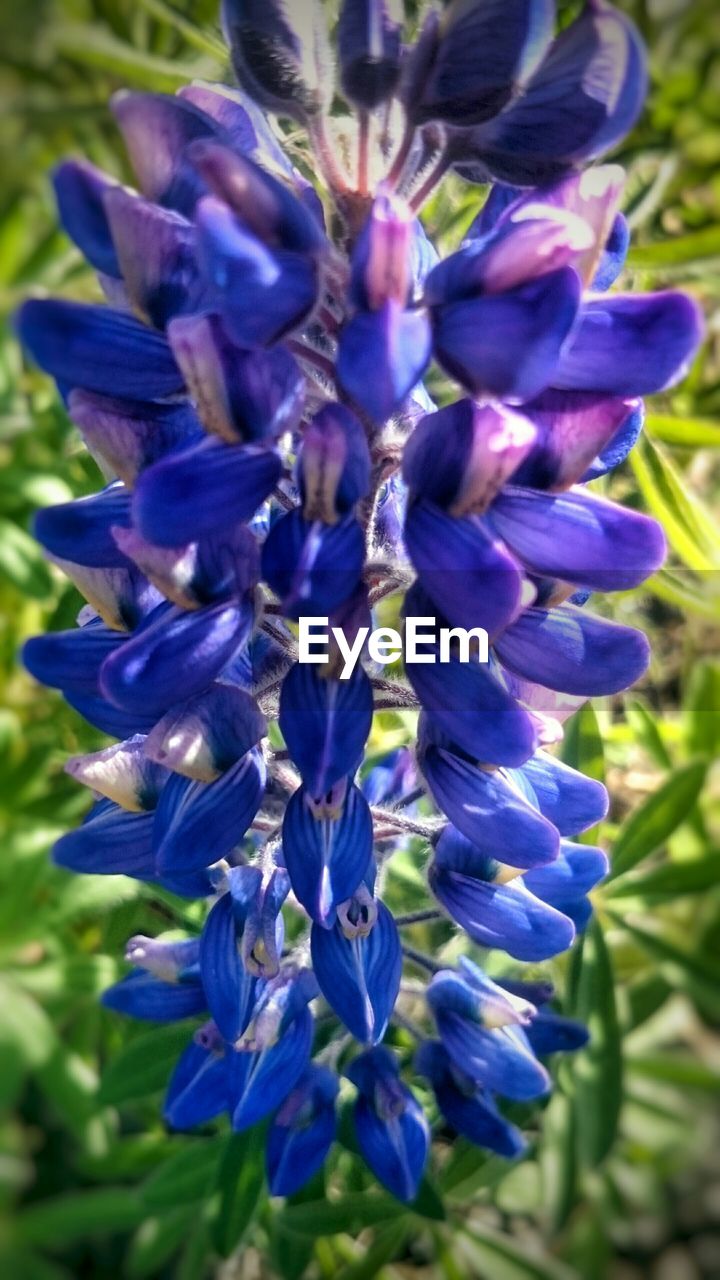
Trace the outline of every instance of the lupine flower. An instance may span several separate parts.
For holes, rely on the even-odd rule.
[[[112,106],[138,180],[136,192],[79,160],[62,164],[53,176],[61,223],[97,273],[106,304],[32,298],[20,311],[17,330],[30,355],[52,378],[104,479],[98,494],[39,512],[36,537],[87,599],[75,629],[30,640],[25,665],[117,744],[67,764],[95,800],[82,826],[57,842],[55,861],[78,873],[125,874],[208,904],[199,937],[129,940],[127,975],[104,995],[108,1008],[143,1019],[192,1021],[188,1042],[169,1083],[163,1114],[179,1130],[226,1116],[237,1131],[268,1118],[267,1173],[272,1194],[291,1195],[323,1164],[335,1136],[339,1072],[353,1089],[357,1145],[373,1174],[403,1202],[416,1198],[429,1152],[429,1123],[407,1079],[429,1080],[443,1124],[510,1159],[525,1146],[501,1100],[531,1101],[552,1087],[544,1056],[582,1048],[588,1033],[557,1010],[551,987],[508,976],[495,982],[469,957],[451,971],[400,940],[418,919],[396,920],[382,895],[394,853],[428,845],[429,919],[450,919],[474,944],[534,963],[566,950],[591,917],[590,892],[608,868],[603,850],[573,841],[606,815],[607,793],[554,755],[566,719],[589,697],[627,689],[648,666],[646,638],[585,608],[590,593],[635,588],[663,562],[664,540],[656,523],[599,496],[587,485],[622,462],[642,429],[642,396],[674,384],[685,372],[702,332],[695,304],[675,291],[640,297],[612,291],[628,250],[620,168],[592,162],[625,136],[642,107],[644,52],[631,22],[598,0],[556,35],[551,0],[457,1],[429,14],[412,48],[390,0],[342,0],[336,84],[322,5],[223,0],[222,20],[239,89],[195,83],[175,94],[121,93]],[[445,664],[407,663],[406,679],[388,679],[365,654],[345,681],[340,649],[358,641],[381,600],[400,590],[403,616],[488,634],[487,664],[452,640]],[[440,261],[418,217],[447,170],[490,187],[458,251]],[[364,765],[375,709],[420,708],[417,745]],[[300,664],[292,623],[300,618],[326,618],[337,631],[324,666]],[[291,118],[308,136],[302,175],[287,156],[270,115]],[[437,408],[422,381],[434,359],[458,390]],[[432,974],[419,1015],[405,961]],[[396,1052],[399,1029],[420,1039],[413,1066]]]

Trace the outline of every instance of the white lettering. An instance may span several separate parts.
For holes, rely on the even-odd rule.
[[[369,654],[373,661],[384,666],[393,662],[402,655],[402,641],[398,632],[390,628],[381,628],[376,630],[371,634],[369,644]]]
[[[329,622],[329,618],[308,618],[300,617],[299,622],[298,653],[298,661],[303,664],[326,664],[328,660],[327,644],[328,640],[327,628]],[[325,635],[315,635],[311,633],[325,627]],[[314,652],[321,645],[325,646],[323,653]]]
[[[408,617],[405,621],[405,661],[411,663],[426,664],[434,664],[436,659],[434,654],[418,654],[418,644],[425,645],[435,644],[436,638],[434,630],[422,632],[421,627],[433,628],[436,620],[431,617]]]
[[[353,644],[348,644],[342,628],[333,628],[333,635],[341,655],[344,660],[344,665],[340,675],[341,680],[349,679],[359,658],[370,630],[368,627],[362,627],[358,631]]]
[[[440,635],[440,663],[445,664],[451,662],[451,642],[456,639],[458,643],[458,659],[462,664],[471,662],[470,649],[472,640],[477,640],[478,648],[478,662],[487,664],[489,660],[489,637],[487,631],[480,628],[475,628],[468,631],[463,628],[446,629],[442,628]]]

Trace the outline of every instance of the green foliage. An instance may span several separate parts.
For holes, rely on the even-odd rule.
[[[631,463],[600,487],[663,520],[670,548],[669,565],[641,591],[601,602],[604,611],[648,630],[656,653],[651,676],[632,694],[583,711],[568,725],[564,758],[609,783],[614,810],[589,838],[612,851],[612,877],[595,894],[596,919],[572,957],[549,966],[566,1010],[587,1019],[594,1037],[589,1048],[556,1071],[557,1090],[541,1114],[520,1110],[535,1139],[526,1158],[513,1165],[436,1131],[432,1172],[415,1205],[406,1209],[372,1184],[348,1138],[305,1192],[285,1202],[269,1200],[264,1184],[262,1134],[167,1135],[160,1120],[160,1093],[192,1028],[138,1028],[100,1010],[96,997],[119,973],[117,958],[128,935],[198,925],[198,909],[117,877],[84,880],[54,869],[47,855],[56,837],[80,819],[87,800],[62,772],[63,759],[105,743],[53,694],[37,689],[15,662],[19,647],[30,634],[73,624],[81,599],[41,557],[29,533],[35,508],[93,490],[99,478],[45,380],[25,366],[9,334],[9,313],[29,289],[92,298],[97,285],[55,225],[46,172],[63,153],[80,152],[122,177],[127,170],[105,103],[123,85],[172,90],[187,79],[228,75],[214,0],[27,0],[0,17],[0,86],[4,138],[0,203],[0,510],[0,668],[3,678],[0,790],[0,1274],[38,1280],[156,1277],[197,1280],[216,1274],[222,1258],[259,1258],[263,1276],[390,1280],[415,1273],[452,1280],[611,1280],[615,1275],[698,1274],[698,1251],[713,1229],[711,1190],[720,1184],[717,1120],[720,989],[720,802],[714,765],[720,742],[720,664],[714,657],[720,625],[718,489],[720,382],[716,317],[720,301],[719,50],[713,0],[687,5],[629,4],[653,50],[651,99],[644,119],[618,157],[628,170],[628,208],[634,234],[626,287],[689,287],[710,317],[710,335],[685,385],[650,404],[646,434]],[[477,210],[478,192],[456,183],[432,203],[427,220],[445,248],[453,246]],[[394,865],[388,891],[393,903],[411,909],[422,900],[417,846]],[[417,926],[417,946],[453,959],[459,946],[444,924]],[[382,717],[372,749],[394,746],[409,736],[412,714]]]

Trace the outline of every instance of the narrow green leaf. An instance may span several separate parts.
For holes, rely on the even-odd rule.
[[[689,449],[712,447],[720,447],[720,423],[712,419],[655,413],[646,416],[646,428],[654,438],[664,443]]]
[[[666,568],[651,576],[644,584],[644,588],[661,600],[674,606],[681,611],[715,623],[720,622],[720,592],[715,571],[702,573],[681,569],[670,569]]]
[[[351,1193],[336,1201],[325,1201],[285,1207],[278,1216],[282,1227],[297,1234],[319,1237],[342,1233],[352,1234],[365,1227],[390,1220],[407,1213],[407,1208],[387,1195],[374,1195],[367,1193]]]
[[[219,1163],[227,1144],[225,1137],[206,1140],[195,1139],[178,1151],[174,1151],[168,1160],[163,1163],[140,1188],[140,1193],[146,1205],[153,1210],[173,1207],[178,1204],[186,1204],[207,1199],[215,1185]]]
[[[647,270],[687,266],[720,256],[720,227],[713,226],[672,238],[667,238],[650,245],[636,246],[629,251],[628,264],[631,268]]]
[[[603,742],[594,708],[587,702],[567,723],[561,751],[563,761],[570,766],[599,781],[604,781],[605,771]]]
[[[575,1095],[575,1118],[579,1160],[584,1167],[594,1168],[604,1160],[614,1145],[622,1104],[622,1047],[615,1000],[615,984],[612,962],[599,921],[593,920],[582,941],[582,961],[573,1013],[589,1028],[590,1042],[572,1063]]]
[[[172,92],[195,78],[210,78],[219,69],[215,60],[203,60],[196,63],[186,63],[165,58],[139,50],[117,38],[107,29],[98,25],[62,22],[49,35],[49,40],[56,54],[112,75],[124,84],[164,92]]]
[[[222,63],[227,61],[228,53],[227,48],[220,38],[206,32],[182,15],[165,0],[137,0],[138,5],[155,18],[172,28],[192,47]]]
[[[257,1212],[265,1184],[264,1158],[265,1142],[265,1124],[238,1134],[233,1134],[229,1140],[219,1168],[217,1182],[220,1193],[220,1203],[212,1229],[213,1243],[221,1256],[227,1258],[236,1248]]]
[[[37,1247],[58,1250],[76,1241],[127,1230],[136,1226],[143,1220],[146,1211],[137,1192],[127,1188],[89,1189],[56,1197],[31,1206],[20,1213],[16,1219],[15,1230],[19,1240]]]
[[[406,1219],[399,1219],[379,1229],[363,1257],[349,1264],[337,1272],[336,1280],[376,1280],[383,1267],[394,1259],[403,1247],[412,1229],[411,1223]]]
[[[110,1062],[103,1075],[99,1092],[100,1102],[116,1105],[147,1096],[162,1089],[167,1085],[171,1071],[179,1055],[187,1044],[189,1037],[188,1026],[169,1025],[157,1027],[151,1032],[136,1037]]]
[[[671,546],[689,568],[696,570],[710,570],[720,567],[720,527],[695,494],[688,493],[685,481],[674,465],[648,437],[642,435],[630,456],[631,464],[648,510],[662,523]]]
[[[180,1248],[187,1237],[188,1223],[186,1210],[182,1208],[159,1217],[148,1218],[141,1225],[131,1242],[123,1269],[123,1280],[150,1280],[162,1273],[164,1266]]]
[[[672,938],[634,923],[612,910],[608,910],[608,914],[615,924],[626,932],[648,956],[663,966],[663,972],[670,985],[687,991],[711,1007],[720,1009],[720,962],[704,952],[693,952]]]
[[[604,896],[614,899],[620,897],[637,897],[646,902],[653,900],[672,900],[683,895],[703,892],[713,889],[720,884],[720,852],[712,851],[708,855],[681,862],[666,862],[660,866],[652,868],[644,874],[625,875],[610,883],[603,891]]]
[[[517,1243],[512,1237],[473,1225],[471,1229],[461,1225],[457,1242],[458,1248],[466,1256],[472,1267],[470,1274],[488,1280],[577,1280],[576,1275],[556,1259],[539,1257]]]
[[[715,759],[720,751],[720,662],[698,661],[693,667],[684,704],[685,734],[688,751],[693,755],[706,756],[711,760]]]
[[[646,1054],[630,1056],[626,1061],[628,1071],[665,1083],[677,1085],[684,1089],[690,1089],[713,1093],[720,1093],[720,1072],[693,1058],[667,1054]]]
[[[635,737],[645,749],[654,762],[664,770],[672,769],[672,758],[664,742],[656,719],[646,705],[638,699],[629,699],[626,703],[626,715]]]
[[[553,1233],[560,1231],[566,1224],[576,1204],[578,1195],[578,1176],[576,1110],[573,1097],[556,1087],[549,1104],[543,1113],[542,1137],[539,1152],[539,1158],[543,1189],[543,1211]]]
[[[643,859],[662,846],[687,817],[697,801],[704,783],[707,767],[704,762],[693,762],[673,774],[664,785],[631,814],[624,824],[615,843],[612,856],[611,879],[624,874],[635,867]]]
[[[30,535],[11,520],[0,517],[0,575],[24,595],[41,600],[47,599],[52,592],[53,583],[49,568],[38,545]]]

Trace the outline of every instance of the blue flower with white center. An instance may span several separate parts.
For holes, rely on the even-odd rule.
[[[134,192],[82,161],[67,161],[53,175],[61,223],[97,273],[106,305],[34,298],[20,309],[17,330],[30,355],[52,378],[103,478],[96,495],[38,512],[36,537],[87,599],[76,628],[30,640],[25,665],[117,744],[69,762],[67,771],[95,795],[85,822],[55,845],[56,862],[79,873],[124,874],[208,905],[197,937],[130,940],[127,975],[103,997],[111,1010],[156,1022],[188,1020],[188,1041],[167,1088],[164,1117],[177,1130],[225,1117],[238,1132],[267,1119],[266,1167],[272,1194],[292,1195],[321,1167],[335,1139],[337,1092],[353,1088],[357,1146],[376,1178],[404,1203],[416,1199],[431,1147],[423,1096],[455,1132],[510,1159],[523,1151],[523,1137],[503,1113],[504,1100],[529,1103],[552,1087],[544,1056],[582,1048],[588,1033],[554,1007],[552,989],[509,977],[494,981],[468,957],[452,970],[404,941],[422,920],[461,928],[472,943],[534,964],[566,950],[591,917],[589,894],[608,869],[603,850],[573,841],[606,816],[607,792],[556,758],[565,720],[588,698],[629,688],[650,660],[644,635],[585,609],[590,593],[633,589],[662,564],[665,540],[655,522],[597,495],[587,484],[623,461],[642,428],[642,398],[682,378],[702,334],[696,306],[676,291],[643,296],[612,291],[628,247],[618,166],[582,167],[624,137],[641,111],[645,55],[632,24],[602,0],[592,0],[556,35],[552,0],[457,0],[428,14],[413,46],[388,0],[341,0],[336,33],[329,33],[322,4],[224,0],[221,17],[240,89],[194,83],[175,94],[120,93],[112,106],[138,181]],[[453,638],[443,662],[407,661],[404,678],[388,679],[365,641],[381,602],[402,591],[401,617],[487,633],[488,662]],[[458,249],[441,261],[419,217],[448,169],[491,188]],[[395,917],[392,856],[417,857],[428,851],[429,908]],[[416,745],[367,758],[376,711],[420,712]],[[335,629],[325,663],[300,662],[295,623],[322,619]],[[269,117],[289,118],[308,139],[300,174]],[[434,360],[458,389],[438,408],[423,381]],[[403,1050],[407,1033],[420,1039],[412,1064]],[[418,970],[431,975],[418,1013]],[[360,657],[343,680],[346,649]],[[330,35],[339,49],[335,84]]]

